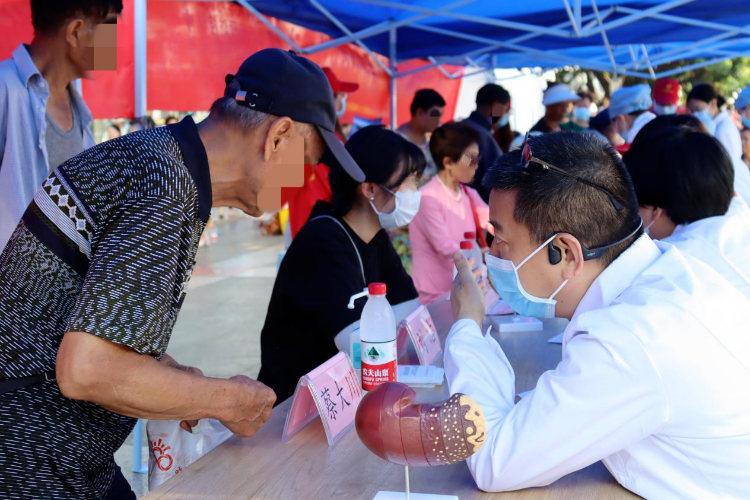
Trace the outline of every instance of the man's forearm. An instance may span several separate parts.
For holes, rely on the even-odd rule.
[[[192,420],[204,418],[214,418],[231,421],[236,419],[237,400],[241,397],[237,383],[230,380],[209,378],[186,372],[170,365],[174,360],[170,357],[160,362],[150,356],[138,354],[133,350],[83,332],[67,332],[58,353],[57,376],[61,390],[66,397],[93,402],[116,413],[137,418]]]

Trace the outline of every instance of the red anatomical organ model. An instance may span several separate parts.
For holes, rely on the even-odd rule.
[[[443,403],[414,404],[415,391],[404,384],[392,382],[380,385],[361,400],[356,416],[356,428],[360,438],[367,448],[379,457],[396,464],[414,466],[431,466],[449,464],[464,460],[479,450],[484,443],[486,428],[483,412],[477,403],[470,397],[462,394],[455,394]]]

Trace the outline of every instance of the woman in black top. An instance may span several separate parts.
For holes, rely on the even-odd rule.
[[[258,379],[276,392],[279,403],[291,396],[300,378],[339,352],[334,339],[342,330],[351,331],[353,324],[359,321],[366,300],[356,301],[354,311],[347,308],[348,299],[374,281],[387,284],[387,299],[393,307],[402,304],[401,311],[418,307],[416,290],[384,230],[408,224],[418,210],[420,195],[417,189],[417,181],[425,167],[424,157],[419,148],[399,135],[381,126],[371,126],[360,130],[349,139],[345,146],[366,176],[366,181],[358,184],[342,171],[331,169],[329,178],[332,190],[332,202],[317,202],[308,221],[296,236],[281,264],[276,280],[261,337],[261,368]]]

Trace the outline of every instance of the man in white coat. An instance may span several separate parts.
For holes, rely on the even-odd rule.
[[[734,193],[734,167],[727,153],[717,139],[699,130],[693,130],[683,127],[660,130],[652,135],[646,129],[623,158],[631,177],[639,203],[639,212],[651,237],[674,245],[684,254],[697,258],[714,269],[750,300],[750,210],[744,201]]]
[[[620,484],[645,498],[684,499],[750,498],[750,399],[744,395],[750,383],[750,302],[709,267],[683,255],[673,246],[656,243],[643,233],[636,198],[626,169],[614,150],[586,134],[548,134],[530,140],[531,147],[502,156],[484,178],[491,189],[490,214],[496,233],[487,263],[493,286],[516,311],[527,316],[570,318],[564,333],[561,364],[541,376],[534,391],[515,405],[514,372],[498,343],[479,329],[484,313],[483,296],[462,254],[454,256],[459,273],[451,294],[456,321],[445,344],[445,367],[451,393],[462,392],[474,398],[484,410],[488,430],[484,447],[467,461],[478,487],[487,491],[504,491],[545,485],[601,459]]]

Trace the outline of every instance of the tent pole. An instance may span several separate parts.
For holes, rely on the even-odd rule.
[[[397,47],[397,28],[391,28],[389,32],[389,60],[391,71],[389,76],[390,92],[390,126],[392,130],[396,130],[397,126],[397,83],[396,79],[397,71],[397,67],[396,63],[397,53],[396,49]]]
[[[134,46],[135,108],[134,113],[136,118],[144,118],[147,114],[147,32],[146,28],[147,22],[147,0],[134,0]]]
[[[328,19],[332,23],[341,30],[348,36],[352,36],[353,34],[346,26],[316,0],[310,0],[310,3]],[[367,53],[375,63],[383,69],[386,73],[390,75],[390,70],[381,59],[377,56],[359,39],[355,39],[353,42]]]
[[[399,27],[413,24],[432,16],[431,14],[422,14],[415,16],[399,20],[400,21],[389,20],[381,22],[367,28],[360,30],[349,35],[303,48],[301,53],[306,54],[312,54],[354,41],[363,39],[387,32],[393,27]],[[443,7],[443,9],[448,10],[454,9],[474,2],[477,0],[460,0]]]
[[[302,48],[281,30],[270,22],[266,17],[246,0],[236,0],[238,3],[250,12],[268,28],[278,36],[285,42],[292,47],[293,50],[299,53],[303,52]]]
[[[649,15],[648,18],[692,26],[700,27],[722,31],[727,31],[736,34],[750,35],[750,29],[746,28],[739,28],[735,26],[695,19],[672,15],[655,13]],[[639,12],[638,10],[622,6],[618,6],[617,11],[627,14],[633,14]]]
[[[605,24],[601,25],[597,28],[583,31],[582,36],[587,37],[599,34],[603,31],[611,30],[640,20],[648,17],[653,14],[659,13],[696,1],[694,0],[674,0],[667,2],[663,2],[645,10],[632,14],[623,17]]]

